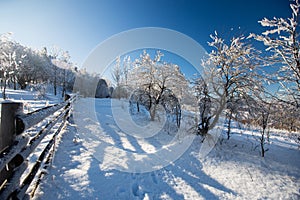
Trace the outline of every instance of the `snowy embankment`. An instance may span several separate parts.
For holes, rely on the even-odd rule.
[[[61,102],[63,100],[51,94],[46,94],[43,96],[39,96],[41,95],[37,92],[33,92],[22,90],[20,90],[6,89],[6,93],[7,97],[6,101],[11,101],[24,103],[23,104],[24,113],[29,113],[44,107],[56,104]],[[2,92],[0,92],[0,102],[4,101],[3,100],[2,96]]]
[[[35,199],[300,199],[300,153],[298,145],[293,141],[276,134],[270,138],[269,150],[264,158],[260,157],[256,141],[249,130],[234,129],[234,133],[230,140],[222,140],[222,144],[218,143],[205,158],[200,158],[199,153],[201,147],[200,138],[195,137],[184,153],[178,159],[164,167],[156,165],[157,170],[144,170],[139,166],[132,166],[133,157],[135,160],[134,164],[152,161],[152,164],[158,164],[146,156],[162,149],[171,149],[177,143],[185,143],[184,139],[163,133],[157,133],[155,136],[140,138],[135,135],[126,134],[117,125],[111,109],[111,101],[107,99],[79,99],[74,111],[75,122],[71,121],[61,138],[58,138],[57,149],[52,165],[49,169],[48,173],[36,193]],[[149,167],[147,164],[142,167]],[[159,159],[164,159],[160,155]]]

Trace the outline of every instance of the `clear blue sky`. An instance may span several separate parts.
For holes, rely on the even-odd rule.
[[[204,48],[208,48],[206,42],[210,40],[209,35],[216,30],[224,35],[228,35],[231,28],[245,34],[252,32],[258,32],[262,30],[257,21],[265,17],[271,18],[275,16],[280,17],[289,17],[291,12],[289,6],[290,0],[150,0],[55,0],[0,0],[0,33],[13,32],[14,34],[13,38],[22,44],[36,48],[40,48],[44,46],[49,47],[56,45],[70,52],[72,61],[77,63],[82,64],[89,53],[101,42],[113,35],[133,28],[146,27],[161,27],[176,30],[189,36],[200,43]]]

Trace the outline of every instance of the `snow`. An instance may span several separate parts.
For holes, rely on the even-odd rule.
[[[38,92],[34,92],[30,91],[20,90],[6,89],[7,100],[3,100],[2,95],[2,91],[0,94],[0,102],[10,101],[23,103],[24,114],[25,113],[29,113],[44,107],[56,104],[62,101],[61,100],[61,99],[53,95],[54,94],[47,93],[44,98],[40,98]]]
[[[70,121],[61,138],[59,138],[56,145],[57,149],[52,166],[48,168],[48,174],[43,180],[35,195],[35,199],[300,199],[300,158],[299,145],[284,132],[271,130],[272,134],[265,158],[260,157],[257,142],[254,136],[258,134],[257,130],[250,128],[240,128],[236,125],[232,130],[233,134],[229,140],[223,139],[221,135],[219,141],[206,157],[199,153],[202,147],[201,138],[187,135],[183,138],[161,131],[151,137],[147,134],[141,137],[125,133],[119,126],[114,118],[123,116],[121,110],[119,116],[113,116],[111,100],[107,99],[79,99],[74,110],[74,121]],[[177,153],[177,149],[172,147],[186,147],[180,156],[171,156]],[[140,119],[134,118],[135,122]]]

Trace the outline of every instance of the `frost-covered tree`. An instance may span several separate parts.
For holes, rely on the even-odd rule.
[[[9,80],[13,85],[13,89],[16,90],[17,88],[18,79],[20,76],[21,71],[22,73],[22,65],[24,57],[26,57],[25,47],[14,41],[10,41],[9,44],[9,48],[5,49],[8,51],[6,51],[9,55],[13,55],[14,56],[15,64],[13,68],[11,68],[12,70],[10,74],[9,75]]]
[[[7,82],[10,76],[10,75],[14,74],[15,71],[17,67],[16,54],[15,52],[6,54],[4,51],[3,54],[4,55],[1,62],[3,74],[3,82],[4,84],[2,93],[3,99],[6,99],[6,90]]]
[[[114,67],[112,68],[111,75],[115,86],[113,92],[112,97],[120,99],[121,98],[127,98],[128,96],[128,85],[129,87],[128,80],[128,76],[129,72],[131,69],[131,64],[130,56],[124,56],[124,58],[122,60],[120,56],[118,56],[115,61],[114,63]]]
[[[63,50],[56,46],[53,46],[50,50],[48,57],[51,62],[52,66],[51,67],[52,71],[50,72],[50,76],[52,80],[53,84],[53,89],[55,97],[57,94],[58,76],[58,72],[59,58]]]
[[[97,87],[101,78],[99,74],[93,73],[92,74],[87,72],[85,68],[81,69],[76,71],[76,80],[74,84],[73,90],[74,92],[78,92],[85,97],[92,97],[94,98],[97,91]]]
[[[198,102],[199,110],[199,119],[197,125],[197,133],[199,134],[205,139],[206,136],[211,126],[211,120],[214,116],[212,109],[212,99],[209,93],[208,87],[206,82],[201,78],[199,78],[195,80],[194,85],[195,94]]]
[[[13,86],[14,90],[18,87],[25,90],[27,86],[30,85],[36,89],[40,88],[41,85],[49,84],[53,84],[55,89],[53,93],[56,93],[56,85],[61,84],[64,91],[68,88],[74,83],[75,76],[75,72],[70,61],[68,56],[64,56],[63,51],[58,51],[58,53],[51,54],[49,55],[46,47],[39,50],[39,49],[36,50],[29,47],[24,46],[15,41],[11,37],[12,33],[9,33],[0,35],[0,69],[1,87],[4,86],[3,95],[6,98],[5,92],[6,86]],[[53,60],[59,60],[62,65],[58,66],[54,65],[51,61]]]
[[[67,77],[66,79],[67,70],[68,70],[71,63],[70,62],[70,55],[68,51],[64,51],[61,58],[61,66],[60,66],[63,71],[62,76],[62,96],[63,98],[66,92],[66,81]]]
[[[263,42],[266,47],[266,51],[270,53],[268,59],[270,65],[280,69],[273,75],[273,80],[280,83],[285,93],[281,96],[281,100],[290,103],[299,108],[300,106],[300,52],[299,29],[299,14],[300,5],[299,0],[295,0],[290,6],[292,11],[292,16],[286,19],[274,17],[273,19],[269,19],[265,18],[258,22],[264,27],[267,27],[267,30],[260,35],[254,34],[250,34],[250,37],[252,37],[259,41]],[[291,96],[290,100],[287,100],[287,96]]]
[[[246,96],[255,89],[260,89],[262,86],[260,81],[256,81],[256,69],[260,64],[258,53],[256,49],[246,42],[246,38],[243,36],[233,37],[227,44],[215,31],[215,35],[211,35],[212,42],[207,43],[214,49],[208,54],[208,59],[204,60],[203,65],[205,73],[206,73],[204,78],[208,92],[206,93],[210,96],[210,100],[215,102],[214,104],[218,105],[212,117],[213,121],[210,124],[211,128],[215,125],[218,119],[218,115],[224,107],[225,109],[229,124],[228,125],[228,140],[230,135],[230,123],[233,116],[233,108],[237,106],[235,104],[238,99]]]
[[[290,132],[296,132],[300,130],[300,114],[299,116],[300,111],[300,107],[298,108],[294,108],[296,107],[290,104],[286,104],[285,102],[278,102],[277,100],[276,105],[276,111],[274,114],[272,122],[272,127],[279,129],[286,130],[287,130]]]
[[[51,60],[51,64],[49,74],[50,78],[53,80],[54,92],[55,96],[57,93],[57,88],[60,84],[62,88],[62,97],[65,94],[67,89],[71,89],[73,87],[71,86],[74,82],[75,76],[75,71],[73,65],[70,60],[70,55],[68,51],[64,51],[61,49],[57,47],[53,47],[50,52],[50,55],[48,55],[48,59]]]
[[[114,69],[113,67],[112,74],[111,73],[113,80],[114,81],[116,85],[114,91],[114,97],[118,98],[119,100],[121,97],[121,82],[122,74],[121,63],[121,59],[119,55],[116,59]]]
[[[7,83],[10,77],[14,77],[12,76],[14,75],[18,65],[15,46],[16,46],[14,41],[11,41],[11,33],[6,33],[8,34],[4,34],[0,35],[0,61],[1,79],[1,83],[3,83],[3,88],[2,93],[3,99],[6,99],[6,91]]]
[[[270,134],[270,129],[272,126],[272,122],[277,111],[276,106],[274,99],[266,97],[264,92],[262,92],[256,96],[252,96],[247,99],[247,110],[249,114],[248,117],[250,118],[249,120],[252,125],[257,126],[260,128],[259,133],[259,135],[253,135],[253,136],[258,142],[259,143],[261,156],[264,157],[266,152],[269,150],[266,148],[266,144],[269,142]]]
[[[123,77],[123,81],[122,81],[125,86],[129,85],[128,84],[128,77],[129,71],[131,68],[131,60],[130,56],[125,56],[123,60],[123,68],[122,73]]]
[[[29,83],[34,80],[37,73],[37,70],[35,70],[35,66],[33,61],[35,56],[35,52],[30,48],[26,47],[23,47],[23,51],[22,52],[21,57],[18,68],[17,77],[17,82],[21,89],[25,89]]]
[[[163,54],[158,50],[153,60],[145,50],[140,56],[140,58],[136,59],[134,63],[133,69],[130,71],[128,84],[129,83],[131,88],[137,89],[144,92],[143,98],[146,98],[147,106],[149,109],[151,120],[154,120],[157,112],[158,105],[163,105],[167,103],[162,101],[166,99],[164,95],[167,91],[172,91],[173,94],[179,99],[183,96],[184,90],[188,87],[188,83],[184,76],[180,70],[179,66],[175,64],[163,62],[162,60]]]

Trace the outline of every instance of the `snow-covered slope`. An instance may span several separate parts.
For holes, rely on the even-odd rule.
[[[58,103],[62,101],[62,99],[49,93],[45,94],[42,96],[37,92],[33,92],[22,90],[20,90],[6,89],[7,100],[9,101],[22,102],[23,104],[24,111],[25,113],[32,112],[38,109],[51,105]],[[4,101],[3,100],[2,96],[2,92],[0,92],[0,102]]]
[[[256,141],[249,130],[234,129],[235,134],[228,140],[221,140],[205,158],[200,158],[199,153],[201,147],[200,138],[195,137],[184,153],[178,159],[166,166],[150,171],[142,172],[140,166],[136,166],[136,171],[125,170],[131,167],[129,163],[132,159],[132,153],[137,153],[136,159],[144,159],[145,163],[149,160],[139,157],[139,155],[146,155],[154,152],[164,147],[163,143],[168,142],[173,145],[172,135],[157,133],[155,137],[139,138],[122,132],[115,121],[111,109],[111,103],[109,99],[80,99],[74,111],[75,122],[71,121],[64,133],[57,143],[57,150],[52,165],[49,169],[48,173],[36,193],[35,199],[300,199],[300,151],[296,143],[291,140],[285,139],[278,134],[271,138],[271,143],[265,158],[260,157]],[[183,139],[175,138],[178,143],[182,143]]]

